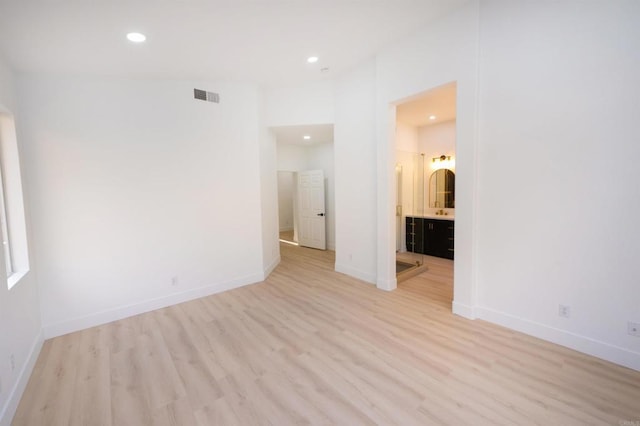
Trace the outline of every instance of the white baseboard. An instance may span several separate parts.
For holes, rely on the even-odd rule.
[[[371,274],[357,269],[346,265],[340,264],[336,262],[335,265],[335,271],[341,273],[348,275],[374,285],[376,284],[376,278],[375,274]]]
[[[265,280],[273,271],[278,265],[282,259],[280,258],[282,257],[278,256],[264,269],[263,274],[263,279],[261,280]]]
[[[36,337],[32,344],[26,361],[20,371],[17,380],[10,392],[6,403],[0,412],[0,426],[10,426],[21,398],[23,394],[40,353],[44,340],[44,336],[41,330]]]
[[[85,316],[43,326],[44,337],[47,339],[107,323],[173,305],[255,283],[263,281],[264,272],[261,271],[247,276],[211,285],[185,291],[133,304],[106,310]]]
[[[453,301],[452,306],[452,312],[455,314],[463,317],[472,320],[477,318],[474,306],[472,306]]]
[[[555,343],[604,360],[636,370],[640,371],[640,353],[632,351],[587,337],[552,327],[491,309],[478,307],[476,311],[478,318],[551,342]]]

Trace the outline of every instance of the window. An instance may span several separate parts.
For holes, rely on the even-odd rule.
[[[25,214],[19,156],[14,117],[0,105],[0,232],[2,241],[4,262],[6,273],[7,285],[10,290],[29,270],[29,263]]]
[[[4,188],[4,180],[2,177],[2,171],[0,168],[0,188],[3,190],[0,190],[0,233],[4,252],[6,271],[6,275],[8,279],[13,273],[13,266],[11,256],[11,246],[9,240],[6,209],[5,205],[4,196],[5,189]]]

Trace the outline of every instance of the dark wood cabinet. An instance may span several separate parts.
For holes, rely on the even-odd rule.
[[[424,219],[411,217],[406,217],[406,247],[407,251],[417,253],[422,253],[424,250],[424,244],[423,246],[424,239],[422,238],[423,230],[423,223]]]
[[[406,247],[407,251],[433,256],[450,259],[454,259],[454,221],[428,218],[414,217],[406,217]]]

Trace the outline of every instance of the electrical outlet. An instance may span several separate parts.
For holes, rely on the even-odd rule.
[[[175,276],[171,278],[171,285],[173,286],[177,286],[179,283],[178,277],[176,276]]]
[[[628,334],[632,336],[640,337],[640,323],[636,323],[629,321],[628,324]]]
[[[560,317],[569,318],[570,318],[570,307],[566,305],[559,305],[559,308],[558,313]]]

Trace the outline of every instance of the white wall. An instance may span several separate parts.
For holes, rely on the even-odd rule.
[[[294,199],[293,186],[294,172],[290,171],[278,171],[278,202],[279,224],[279,231],[286,231],[293,230],[294,226],[294,210],[293,205]]]
[[[396,121],[395,146],[395,150],[416,153],[420,153],[420,147],[418,143],[418,128],[404,123],[400,121]]]
[[[309,164],[309,151],[307,146],[278,143],[277,146],[277,171],[299,171],[308,170]]]
[[[52,336],[262,279],[265,247],[261,245],[262,226],[259,133],[259,93],[255,87],[228,83],[124,80],[93,78],[65,78],[26,76],[21,81],[21,108],[26,172],[31,188],[35,249],[41,286],[41,306],[45,335]],[[193,100],[193,87],[220,92],[220,105]],[[171,277],[177,277],[178,285],[173,285]],[[277,214],[272,217],[277,231]]]
[[[478,300],[482,317],[640,370],[640,339],[627,335],[627,321],[640,322],[640,265],[636,257],[640,250],[640,229],[638,225],[640,169],[636,163],[640,157],[640,102],[640,3],[636,1],[584,2],[522,2],[484,1],[481,8],[480,125],[477,227],[478,231]],[[558,317],[558,304],[571,306],[571,319]]]
[[[375,97],[375,62],[371,60],[337,79],[335,85],[335,116],[334,139],[335,160],[336,246],[336,271],[351,275],[371,283],[376,283],[376,264],[377,228],[376,222],[378,214],[376,191]]]
[[[39,353],[43,340],[41,329],[40,311],[36,275],[34,271],[35,263],[32,250],[30,254],[31,270],[9,291],[6,280],[0,280],[0,425],[9,425]],[[15,92],[13,73],[0,58],[0,111],[13,113],[17,127],[21,127],[21,117],[17,112],[17,99]],[[23,189],[27,219],[27,233],[31,239],[30,212],[28,201],[28,186],[23,178]],[[0,250],[0,276],[5,276],[5,267],[4,252]],[[19,128],[17,133],[18,147],[21,152],[23,142],[22,133]],[[11,355],[14,359],[14,366],[11,365]],[[21,158],[23,165],[25,158]],[[30,248],[34,247],[31,241]]]
[[[276,201],[278,195],[276,165],[277,159],[277,152],[275,136],[266,124],[266,97],[261,90],[259,101],[258,130],[260,170],[258,186],[260,187],[261,221],[262,233],[261,237],[262,243],[262,262],[263,276],[266,278],[280,262],[279,240],[278,207]],[[234,113],[241,113],[242,109],[240,109]],[[247,125],[252,124],[249,119]],[[233,185],[233,180],[228,183]]]
[[[427,160],[431,162],[433,157],[439,157],[443,155],[451,156],[455,161],[456,126],[455,119],[440,123],[417,128],[418,136],[418,148],[419,152],[424,153]],[[455,172],[455,162],[449,168]]]
[[[317,124],[329,124],[334,122],[333,80],[326,80],[294,87],[272,88],[266,90],[265,94],[266,100],[266,124],[271,127]]]

